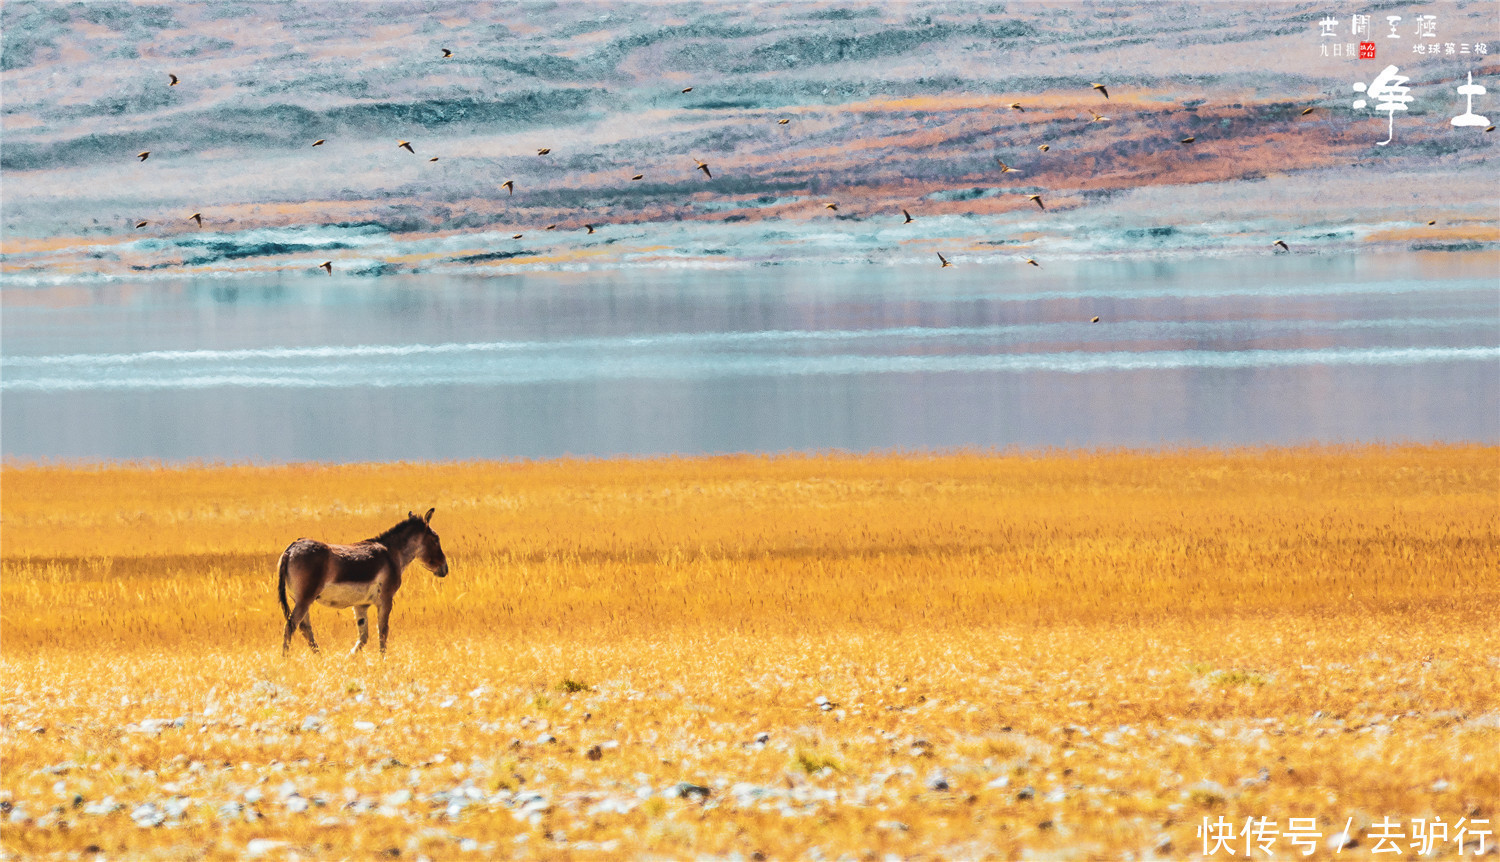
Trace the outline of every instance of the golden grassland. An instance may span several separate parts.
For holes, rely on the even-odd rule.
[[[1453,832],[1427,855],[1469,855],[1500,801],[1500,515],[1500,449],[1473,445],[1285,450],[767,457],[516,463],[191,467],[6,465],[0,530],[1,844],[6,858],[696,858],[1177,858],[1203,855],[1202,822],[1312,818],[1319,835],[1312,858],[1369,858],[1396,821],[1402,858],[1419,856],[1411,820],[1441,818]],[[325,654],[313,657],[300,639],[282,660],[274,563],[296,536],[356,541],[430,505],[453,572],[440,582],[414,564],[396,601],[389,654],[346,655],[356,633],[348,613],[315,607],[312,620]],[[1272,838],[1276,858],[1302,857],[1285,836]],[[1346,826],[1359,843],[1334,853]]]

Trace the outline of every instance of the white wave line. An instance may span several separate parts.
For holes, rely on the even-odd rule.
[[[179,374],[88,378],[56,376],[0,380],[0,389],[15,391],[149,390],[230,387],[257,388],[380,388],[452,385],[513,385],[634,379],[696,380],[745,377],[922,373],[1016,373],[1033,372],[1086,373],[1196,369],[1281,368],[1303,366],[1407,365],[1500,360],[1500,347],[1348,348],[1223,351],[1186,350],[878,356],[849,354],[810,356],[771,356],[739,354],[677,357],[611,357],[504,360],[457,367],[393,366],[288,369],[254,368],[221,370],[191,369]]]
[[[146,351],[131,353],[36,355],[15,355],[0,359],[9,370],[39,367],[121,367],[149,363],[216,363],[260,360],[345,359],[465,354],[589,351],[660,346],[796,342],[820,343],[886,339],[928,340],[950,338],[996,337],[1014,334],[1054,331],[1060,334],[1075,333],[1082,324],[1068,322],[945,327],[913,326],[858,330],[767,330],[738,332],[672,333],[569,339],[556,341],[456,342],[438,344],[354,345]],[[1112,324],[1117,332],[1135,337],[1142,333],[1161,335],[1177,329],[1200,333],[1255,325],[1258,338],[1294,331],[1302,336],[1320,330],[1383,328],[1452,328],[1468,326],[1488,326],[1490,322],[1463,318],[1410,319],[1392,318],[1386,319],[1311,322],[1303,320],[1281,322],[1225,320],[1206,324],[1193,321],[1134,321]]]

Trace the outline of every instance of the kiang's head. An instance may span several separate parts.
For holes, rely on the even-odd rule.
[[[418,544],[417,557],[436,577],[445,577],[448,573],[448,564],[438,536],[429,525],[436,508],[430,508],[424,516],[419,517],[409,511],[409,520],[416,523],[420,528],[416,536]]]

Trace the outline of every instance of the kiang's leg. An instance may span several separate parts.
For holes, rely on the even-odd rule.
[[[356,643],[350,655],[358,654],[368,641],[368,605],[354,606],[354,612],[358,633],[358,638]]]
[[[309,596],[299,598],[288,616],[284,632],[283,649],[283,655],[289,654],[290,644],[294,631],[301,630],[308,641],[314,653],[318,652],[318,648],[314,639],[308,617],[313,598]]]
[[[382,595],[379,600],[377,606],[377,619],[379,644],[382,655],[385,654],[389,627],[389,621],[392,605],[392,598],[387,595]]]
[[[312,628],[310,622],[310,607],[305,611],[299,624],[299,629],[306,639],[313,653],[317,654],[320,650],[315,640]]]

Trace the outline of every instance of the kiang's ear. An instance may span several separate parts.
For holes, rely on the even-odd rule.
[[[429,509],[423,517],[424,523],[430,523],[432,517],[435,512],[435,507]]]
[[[408,513],[408,518],[411,519],[416,518],[415,513],[409,510]]]

